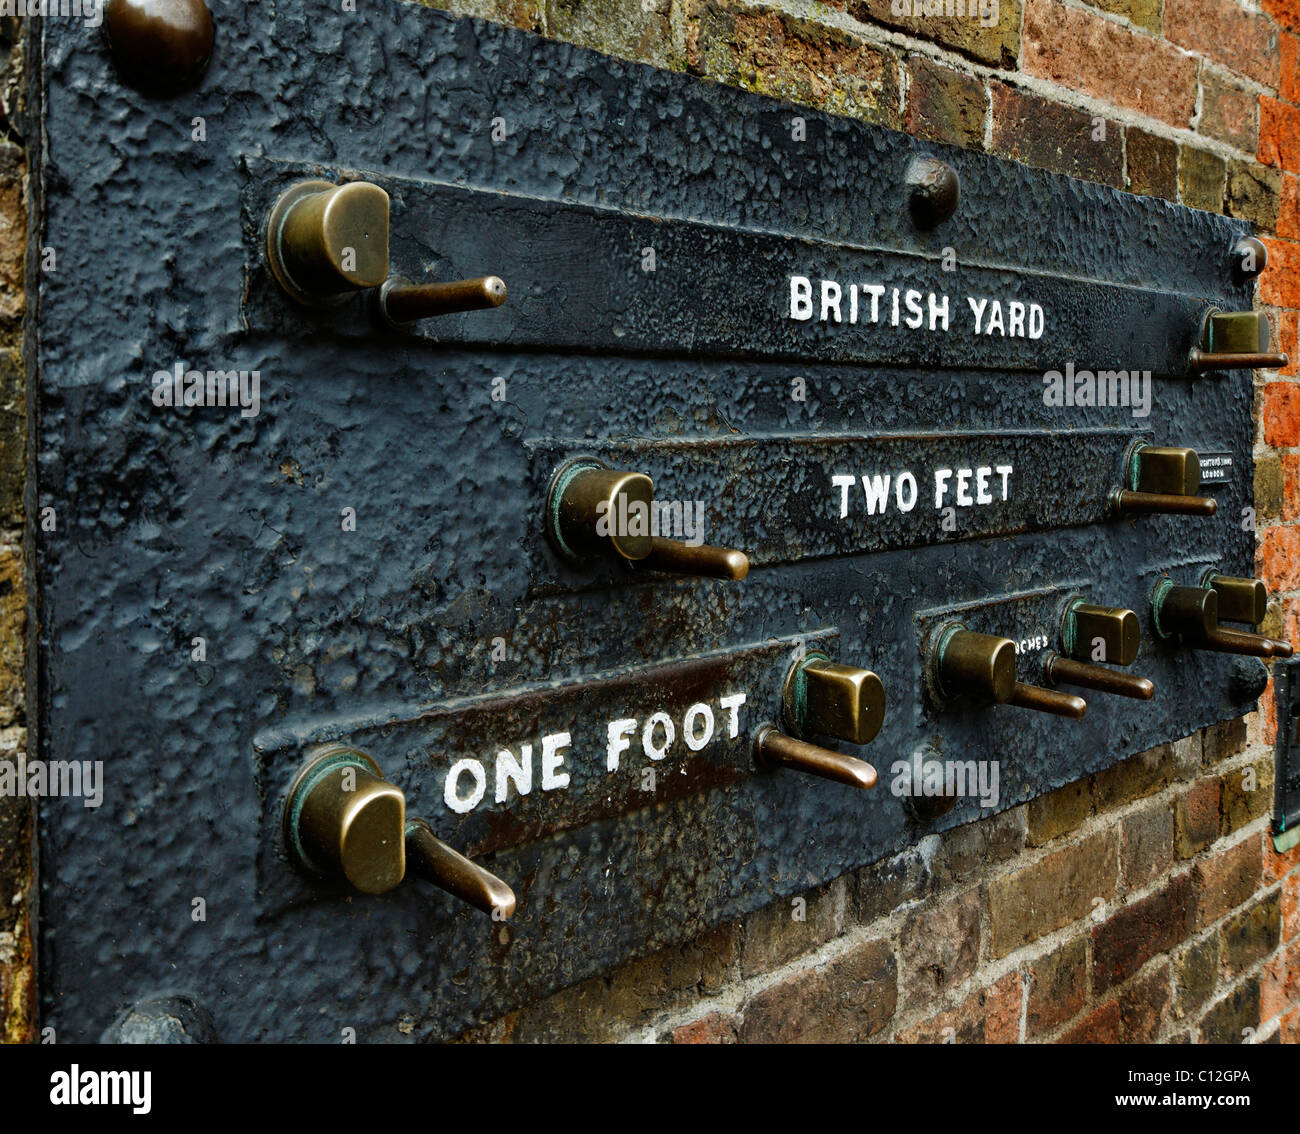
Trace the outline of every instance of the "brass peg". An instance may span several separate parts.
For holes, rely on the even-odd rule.
[[[1183,645],[1191,648],[1266,658],[1275,657],[1284,658],[1292,656],[1292,647],[1287,643],[1276,641],[1262,636],[1219,626],[1219,592],[1211,587],[1192,587],[1176,585],[1166,578],[1159,583],[1152,597],[1153,619],[1157,633],[1163,638],[1178,637]]]
[[[266,254],[272,275],[291,298],[307,306],[328,307],[341,303],[358,290],[380,286],[388,275],[389,197],[381,187],[364,181],[336,185],[322,181],[303,181],[292,186],[280,195],[269,213],[266,228]]]
[[[359,891],[376,894],[391,890],[402,881],[405,870],[405,801],[402,791],[386,781],[376,762],[363,752],[335,745],[319,752],[299,771],[289,791],[284,810],[285,841],[301,865],[312,872],[344,879]]]
[[[515,893],[505,882],[437,838],[427,821],[418,818],[407,821],[405,828],[405,850],[410,871],[500,921],[508,920],[516,909]]]
[[[1154,693],[1154,685],[1149,679],[1092,664],[1082,662],[1052,654],[1047,659],[1044,667],[1046,679],[1053,685],[1067,684],[1140,700],[1150,700]]]
[[[1199,346],[1190,351],[1189,362],[1191,369],[1198,373],[1215,369],[1260,368],[1280,368],[1289,365],[1289,357],[1284,353],[1270,352],[1270,327],[1265,313],[1260,311],[1224,312],[1212,307],[1203,321]]]
[[[1067,608],[1061,627],[1062,648],[1068,657],[1080,661],[1096,662],[1103,661],[1123,666],[1130,665],[1137,657],[1141,642],[1139,621],[1135,612],[1126,609],[1105,607],[1086,603],[1081,599],[1075,599]]]
[[[868,762],[784,735],[770,723],[759,727],[755,737],[755,760],[762,767],[786,767],[864,790],[872,789],[877,783],[877,770]]]
[[[495,275],[452,282],[415,284],[397,277],[386,279],[377,294],[379,309],[384,319],[395,327],[408,327],[419,320],[449,314],[500,307],[507,299],[507,289],[503,280]]]
[[[967,696],[979,701],[1011,704],[1015,706],[1078,719],[1085,714],[1087,705],[1081,698],[1021,682],[1016,679],[1015,643],[1008,639],[970,631],[962,623],[952,623],[940,633],[932,658],[934,682],[940,694],[945,697]]]
[[[1204,585],[1213,589],[1218,594],[1218,616],[1220,620],[1246,622],[1252,625],[1260,625],[1267,613],[1268,590],[1261,579],[1226,576],[1211,570],[1204,578]]]
[[[749,566],[748,556],[737,550],[665,539],[654,534],[655,522],[652,479],[641,473],[612,469],[594,460],[577,460],[561,468],[551,484],[546,511],[546,529],[554,546],[569,560],[601,556],[645,569],[736,580],[746,578]]]
[[[829,736],[858,745],[866,745],[877,735],[883,723],[885,711],[885,696],[882,682],[873,671],[835,663],[823,653],[811,653],[791,667],[783,689],[784,721],[787,729],[794,737]]]
[[[1128,475],[1129,486],[1114,493],[1114,504],[1119,514],[1158,513],[1212,516],[1217,512],[1217,503],[1213,498],[1196,496],[1201,482],[1199,458],[1194,449],[1137,445],[1130,452]]]

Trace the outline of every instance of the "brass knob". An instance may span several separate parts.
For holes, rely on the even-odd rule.
[[[505,282],[495,275],[452,282],[415,284],[397,277],[391,277],[384,281],[377,294],[380,313],[390,325],[401,328],[410,326],[419,320],[447,314],[494,308],[504,303],[507,297]]]
[[[834,663],[823,653],[812,653],[793,666],[788,674],[783,692],[785,726],[795,738],[824,735],[859,745],[866,745],[877,735],[883,723],[885,711],[885,698],[883,684],[875,673],[865,669]]]
[[[269,214],[266,227],[266,251],[270,270],[281,287],[295,300],[309,306],[334,306],[359,290],[382,285],[388,275],[389,197],[381,187],[364,181],[336,185],[322,181],[303,181],[292,186],[279,196]]]
[[[868,762],[785,735],[770,723],[760,726],[755,736],[755,759],[759,766],[768,768],[787,767],[819,777],[865,790],[873,789],[878,779],[876,769]]]
[[[386,782],[377,764],[367,754],[341,746],[320,753],[300,770],[290,790],[284,811],[285,840],[303,866],[311,872],[341,878],[362,892],[378,894],[392,889],[401,882],[405,871],[405,801],[402,791]]]
[[[1266,315],[1263,311],[1225,312],[1212,308],[1203,320],[1199,345],[1191,351],[1189,362],[1191,369],[1198,373],[1213,369],[1264,368],[1282,368],[1290,364],[1286,353],[1269,352],[1271,330]]]
[[[412,872],[500,921],[508,920],[516,910],[516,900],[513,890],[502,880],[438,839],[427,821],[418,818],[406,822],[405,841],[407,861]]]
[[[165,94],[175,93],[196,83],[208,65],[214,41],[214,28],[210,12],[204,0],[108,0],[104,13],[106,35],[115,64],[125,81],[146,91]]]
[[[563,467],[552,482],[546,510],[546,529],[556,548],[570,560],[600,556],[654,570],[737,580],[747,577],[749,560],[741,551],[661,538],[654,533],[658,523],[651,478],[641,473],[610,469],[596,461],[575,461]]]
[[[1086,702],[1079,698],[1016,680],[1015,644],[1011,640],[968,630],[961,623],[953,623],[941,632],[932,655],[932,674],[936,689],[944,698],[967,697],[977,701],[1008,704],[1076,719],[1081,718],[1086,712]]]
[[[1130,665],[1137,657],[1141,641],[1139,620],[1135,612],[1125,609],[1092,605],[1078,598],[1069,605],[1062,621],[1061,634],[1063,651],[1070,658],[1081,661],[1114,663],[1123,666]]]
[[[1261,636],[1219,626],[1219,593],[1211,587],[1192,587],[1175,585],[1167,578],[1157,586],[1152,598],[1153,620],[1157,634],[1165,638],[1178,638],[1185,647],[1265,658],[1293,656],[1291,645]]]
[[[1220,620],[1246,622],[1252,625],[1259,625],[1267,615],[1268,590],[1263,581],[1255,578],[1230,577],[1211,570],[1205,577],[1204,584],[1213,589],[1218,594],[1218,616]]]
[[[1132,450],[1129,462],[1129,487],[1119,490],[1113,499],[1119,514],[1159,513],[1211,516],[1217,512],[1217,503],[1213,498],[1197,496],[1201,481],[1199,458],[1194,449],[1138,445]]]

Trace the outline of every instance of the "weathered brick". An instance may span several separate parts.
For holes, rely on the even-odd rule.
[[[994,81],[991,85],[992,103],[992,151],[998,155],[1086,180],[1121,188],[1123,184],[1122,128],[1116,122],[1105,122],[1105,141],[1094,141],[1094,116]]]
[[[1273,804],[1274,770],[1272,757],[1261,756],[1255,763],[1225,774],[1221,779],[1221,833],[1226,836],[1270,812]]]
[[[907,132],[928,139],[978,149],[983,148],[986,101],[983,82],[914,55],[908,62],[909,79],[903,125]]]
[[[1160,10],[1161,0],[1085,0],[1090,6],[1106,12],[1124,17],[1142,28],[1160,34]]]
[[[1288,1012],[1282,1018],[1279,1030],[1279,1035],[1282,1043],[1293,1044],[1300,1044],[1300,1008]]]
[[[1143,899],[1126,904],[1104,922],[1092,929],[1093,985],[1095,993],[1103,993],[1132,976],[1151,958],[1167,951],[1187,936],[1191,925],[1193,906],[1190,875],[1184,874],[1173,878],[1160,890]]]
[[[897,999],[897,974],[893,953],[886,941],[868,941],[824,965],[801,972],[752,996],[744,1006],[738,1037],[742,1043],[830,1043],[859,1042],[881,1031],[893,1016]]]
[[[745,920],[741,956],[741,973],[746,977],[772,970],[800,955],[811,951],[843,932],[845,927],[845,883],[841,880],[837,880],[801,896],[802,904],[792,898],[771,903]]]
[[[1205,766],[1209,767],[1232,758],[1245,750],[1248,738],[1247,723],[1243,716],[1205,728],[1203,749]]]
[[[1239,976],[1264,957],[1275,950],[1280,942],[1281,919],[1280,895],[1275,891],[1228,918],[1220,928],[1220,953],[1223,972],[1228,977]]]
[[[1252,154],[1256,152],[1259,138],[1259,109],[1257,95],[1206,67],[1201,68],[1202,107],[1197,129],[1199,133],[1226,143],[1238,149]]]
[[[1203,733],[1198,732],[1171,742],[1171,756],[1172,780],[1190,781],[1198,777],[1202,769],[1203,759]]]
[[[1063,1044],[1116,1044],[1121,1042],[1121,1016],[1118,1000],[1112,999],[1094,1010],[1058,1038],[1057,1042]]]
[[[675,1044],[734,1044],[737,1038],[736,1022],[733,1017],[719,1012],[712,1012],[699,1019],[673,1029],[671,1041]]]
[[[1277,223],[1281,199],[1282,173],[1248,161],[1231,160],[1227,164],[1227,192],[1225,204],[1228,215],[1251,221],[1262,229],[1273,230]]]
[[[1178,859],[1187,859],[1206,849],[1218,838],[1220,830],[1220,782],[1214,779],[1207,779],[1197,783],[1186,793],[1175,800],[1174,809],[1176,837],[1175,847]]]
[[[462,15],[472,16],[537,32],[545,30],[545,21],[543,0],[418,0],[424,5]]]
[[[1120,1012],[1121,1038],[1124,1043],[1152,1043],[1157,1040],[1163,1027],[1170,998],[1170,965],[1166,963],[1154,968],[1146,975],[1133,982],[1120,992],[1118,999]]]
[[[1300,173],[1300,108],[1266,96],[1260,96],[1259,117],[1259,138],[1258,159],[1263,164],[1280,168],[1293,173]]]
[[[1265,518],[1278,518],[1282,515],[1284,486],[1283,462],[1280,456],[1269,454],[1256,459],[1254,482],[1254,494],[1257,516]]]
[[[1275,90],[1280,74],[1276,25],[1261,13],[1245,11],[1235,0],[1165,0],[1163,14],[1163,33],[1168,40],[1191,51],[1208,57],[1235,71]]]
[[[931,858],[930,869],[935,886],[939,888],[966,882],[973,873],[985,873],[992,865],[1012,859],[1024,849],[1026,836],[1026,809],[1023,805],[946,831],[941,835],[939,846]]]
[[[1281,189],[1277,222],[1275,231],[1278,236],[1290,239],[1300,238],[1300,177],[1289,173],[1281,173]],[[1286,351],[1289,345],[1295,339],[1296,312],[1279,313],[1277,340],[1282,350]],[[1281,324],[1284,317],[1288,327],[1284,330]]]
[[[1021,68],[1026,72],[1181,128],[1190,125],[1196,102],[1196,60],[1159,39],[1135,32],[1086,10],[1067,7],[1058,0],[1028,0],[1022,34]],[[1141,83],[1134,83],[1134,74],[1144,77]]]
[[[1129,191],[1138,194],[1156,196],[1176,203],[1178,194],[1177,165],[1178,145],[1171,140],[1146,132],[1134,126],[1126,129],[1126,184]]]
[[[1125,818],[1122,825],[1122,846],[1121,855],[1122,875],[1126,887],[1130,889],[1143,886],[1168,869],[1171,863],[1174,843],[1174,820],[1168,802],[1156,801]]]
[[[1092,835],[1075,845],[1055,852],[1016,872],[993,880],[989,886],[989,918],[992,954],[998,957],[1086,915],[1092,910],[1095,897],[1109,901],[1116,889],[1118,872],[1118,838],[1115,829]]]
[[[1260,1019],[1260,986],[1257,978],[1251,978],[1235,988],[1207,1012],[1200,1025],[1200,1039],[1202,1043],[1225,1044],[1239,1044],[1258,1030]]]
[[[1255,837],[1247,839],[1197,864],[1192,871],[1196,907],[1195,924],[1198,929],[1206,927],[1249,899],[1259,886],[1262,876],[1262,863],[1260,843]]]
[[[846,11],[861,22],[895,28],[921,39],[934,42],[987,64],[1013,69],[1020,49],[1021,0],[999,0],[996,23],[986,27],[977,12],[992,8],[977,8],[976,17],[924,15],[925,5],[918,15],[915,0],[909,6],[897,5],[903,15],[896,14],[894,0],[849,0]],[[969,11],[969,4],[962,11]]]
[[[1264,967],[1261,978],[1261,1023],[1265,1023],[1288,1012],[1293,1007],[1300,1004],[1300,940],[1279,950]]]
[[[1015,1043],[1019,1041],[1021,1004],[1023,999],[1021,974],[1013,971],[992,986],[973,993],[957,1008],[940,1013],[899,1033],[896,1038],[899,1043],[928,1043],[991,1044]]]
[[[897,128],[900,124],[900,84],[898,60],[889,52],[855,38],[840,29],[766,9],[739,9],[712,2],[703,5],[686,33],[686,61],[691,72],[760,93]]]
[[[597,50],[610,55],[670,68],[681,66],[674,51],[671,22],[671,0],[638,0],[634,5],[621,0],[545,0],[546,34],[551,37]]]
[[[978,962],[980,939],[980,896],[977,887],[935,908],[915,911],[909,915],[901,938],[900,949],[904,991],[904,1007],[909,1010],[941,996],[973,973]]]
[[[1221,211],[1224,197],[1226,166],[1224,160],[1213,153],[1180,144],[1178,173],[1180,200],[1187,206],[1213,212]]]
[[[21,547],[0,544],[0,727],[20,724],[25,718],[25,662],[26,602],[25,575]]]
[[[0,522],[8,526],[20,526],[24,516],[23,493],[25,481],[27,427],[25,392],[25,376],[21,355],[16,350],[0,350]]]
[[[1123,805],[1161,790],[1171,782],[1173,769],[1172,748],[1168,743],[1135,755],[1092,776],[1091,786],[1096,812],[1101,813]]]
[[[1278,93],[1282,99],[1292,102],[1300,102],[1300,37],[1284,32],[1279,35],[1280,75]]]
[[[1083,1008],[1087,997],[1087,938],[1079,937],[1068,942],[1056,950],[1031,962],[1028,968],[1029,991],[1026,1009],[1026,1038],[1036,1037],[1053,1031]]]
[[[1300,936],[1300,874],[1294,874],[1284,879],[1282,893],[1282,930],[1284,939],[1290,941]]]
[[[1270,837],[1265,836],[1263,840],[1263,878],[1270,883],[1284,878],[1300,866],[1300,845],[1295,846],[1285,853],[1278,853]]]
[[[1175,956],[1173,964],[1176,995],[1175,1012],[1180,1018],[1196,1010],[1209,1001],[1218,985],[1220,966],[1218,933],[1213,933],[1184,949]]]
[[[1072,783],[1029,801],[1027,807],[1026,844],[1033,847],[1041,846],[1078,827],[1092,814],[1092,797],[1087,779]]]
[[[857,923],[867,924],[887,915],[902,904],[919,899],[931,890],[931,876],[929,862],[919,847],[912,847],[888,859],[881,860],[862,868],[856,874],[849,890],[854,919]]]

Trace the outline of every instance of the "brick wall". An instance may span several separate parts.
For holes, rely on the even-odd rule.
[[[1267,696],[1258,715],[1164,746],[1008,812],[941,835],[806,895],[803,920],[789,899],[678,947],[638,960],[466,1034],[465,1040],[634,1039],[686,1042],[805,1040],[1190,1042],[1300,1042],[1300,851],[1279,857],[1266,833],[1272,790],[1273,705]],[[1123,189],[1251,220],[1270,248],[1258,295],[1282,348],[1300,362],[1300,0],[1001,0],[993,27],[968,18],[895,17],[890,0],[773,0],[436,0],[430,5],[505,22],[622,57],[667,67]],[[1300,370],[1257,374],[1258,569],[1275,594],[1264,632],[1300,640]]]

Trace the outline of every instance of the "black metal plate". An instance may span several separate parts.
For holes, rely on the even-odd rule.
[[[933,826],[916,822],[887,790],[889,764],[922,746],[1001,763],[1001,808],[1250,707],[1232,696],[1230,660],[1148,641],[1136,665],[1160,690],[1149,705],[1100,700],[1074,725],[1013,710],[930,712],[924,702],[920,650],[924,612],[1055,587],[1142,611],[1160,574],[1249,573],[1254,543],[1238,520],[1251,495],[1251,387],[1243,375],[1158,378],[1151,417],[1114,407],[1065,410],[1043,404],[1040,368],[1138,365],[1172,375],[1204,306],[1247,307],[1251,294],[1228,274],[1241,224],[806,111],[808,141],[789,140],[789,109],[769,100],[404,4],[379,2],[364,21],[297,4],[238,5],[222,14],[220,51],[198,93],[152,101],[120,86],[90,30],[44,26],[48,115],[43,243],[60,251],[40,289],[38,505],[55,509],[57,530],[34,533],[39,587],[40,751],[49,758],[105,760],[104,806],[52,799],[42,809],[43,1010],[62,1040],[95,1038],[125,1003],[176,991],[201,1002],[224,1040],[435,1038],[819,882],[980,812],[969,799]],[[604,810],[525,815],[518,840],[464,827],[438,803],[452,748],[498,743],[445,710],[602,674],[647,674],[831,631],[841,658],[880,672],[891,706],[883,732],[862,754],[882,766],[882,787],[869,797],[786,773],[745,774],[739,745],[725,750],[717,783],[648,804],[627,793]],[[498,848],[485,861],[518,889],[520,914],[502,928],[418,883],[372,900],[308,883],[292,869],[274,835],[281,796],[308,739],[361,740],[446,837]],[[395,188],[393,266],[406,273],[507,271],[519,304],[406,335],[376,329],[360,299],[337,313],[306,312],[283,302],[260,264],[261,210],[301,169],[335,178],[366,170]],[[758,566],[741,586],[562,564],[541,542],[541,510],[553,462],[579,449],[644,458],[673,497],[733,501],[709,522],[757,550]],[[800,453],[825,444],[857,468],[915,438],[909,458],[980,452],[973,434],[1004,432],[994,448],[1039,434],[1053,454],[1014,511],[935,543],[897,527],[841,533],[800,504]],[[950,245],[964,267],[944,290],[1049,296],[1052,337],[1037,341],[858,336],[773,323],[788,271],[909,273],[941,286],[935,263]],[[1128,438],[1138,434],[1231,457],[1216,520],[1100,521],[1095,494]],[[153,407],[150,376],[174,365],[260,371],[261,413]],[[906,208],[901,172],[918,152],[939,153],[961,173],[964,205],[939,231],[917,231]],[[650,226],[666,243],[652,283],[616,253]],[[754,718],[779,711],[777,680],[754,692]],[[208,142],[188,142],[191,117],[207,117]],[[444,723],[426,735],[402,725],[432,715]],[[190,920],[193,897],[206,898],[207,921]],[[207,639],[206,661],[190,661],[194,637]],[[719,259],[691,255],[703,233]]]

